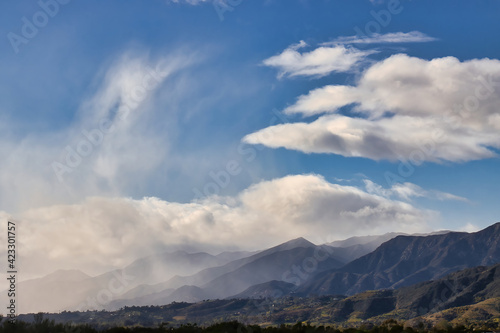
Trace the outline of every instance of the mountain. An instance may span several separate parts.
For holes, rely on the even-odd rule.
[[[284,258],[279,256],[287,256],[284,251],[300,248],[311,248],[317,251],[328,250],[330,258],[327,262],[321,263],[320,267],[315,270],[315,274],[329,268],[339,267],[344,264],[372,251],[377,245],[385,240],[395,236],[397,234],[388,234],[380,236],[359,237],[349,240],[345,243],[336,243],[337,247],[326,245],[318,246],[301,237],[284,243],[263,251],[255,253],[241,252],[223,252],[216,257],[231,258],[237,259],[224,265],[211,267],[200,271],[195,274],[186,276],[178,275],[157,284],[141,284],[120,297],[122,300],[137,298],[140,305],[150,294],[152,302],[155,298],[154,294],[161,291],[175,289],[185,286],[195,286],[207,289],[206,295],[216,298],[228,297],[256,284],[264,283],[275,279],[279,280],[287,278],[281,275],[294,265],[301,265],[300,258],[313,257],[314,253],[288,253],[289,258]],[[298,279],[297,275],[289,273],[291,281],[296,284],[302,283],[304,279]],[[267,265],[266,262],[274,262],[278,264]],[[275,253],[282,253],[276,257],[272,258]],[[293,263],[290,258],[299,258]],[[130,300],[122,304],[130,304]],[[247,254],[250,256],[238,258]],[[251,262],[256,262],[247,267]],[[350,245],[344,248],[340,246]]]
[[[155,285],[145,289],[145,291],[157,290],[148,294],[141,294],[136,301],[141,303],[149,297],[152,305],[157,299],[155,295],[158,290],[170,290],[173,286],[177,290],[164,299],[165,304],[174,301],[197,301],[210,298],[214,299],[225,298],[242,292],[255,285],[275,280],[292,282],[298,285],[314,274],[333,268],[341,266],[345,263],[336,259],[334,249],[326,246],[318,246],[302,238],[298,238],[245,258],[234,261],[222,266],[209,268],[189,277],[177,277],[164,283]],[[132,300],[118,304],[128,304],[135,302]],[[112,309],[119,302],[114,302]]]
[[[400,232],[392,232],[380,235],[355,236],[342,240],[338,240],[325,244],[333,247],[348,248],[358,245],[366,245],[374,248],[375,249],[383,243],[400,235],[405,236],[419,236],[440,235],[448,233],[453,231],[447,230],[441,230],[428,233],[422,233],[408,234]]]
[[[352,261],[372,252],[382,244],[398,236],[424,236],[445,234],[452,231],[443,230],[425,234],[413,234],[411,235],[403,233],[387,233],[383,235],[367,236],[362,236],[352,237],[344,240],[334,241],[325,245],[327,245],[336,248],[336,254],[346,262]]]
[[[227,253],[223,255],[217,256],[202,252],[194,253],[190,253],[183,251],[178,251],[171,253],[164,253],[151,255],[137,260],[124,268],[125,272],[137,276],[137,283],[154,284],[161,282],[176,275],[190,275],[208,267],[219,266],[224,264],[231,260],[231,253]],[[235,253],[236,257],[240,257],[241,253]]]
[[[248,288],[242,292],[233,296],[227,298],[229,299],[244,299],[277,298],[290,293],[296,288],[296,285],[294,284],[282,281],[273,280],[265,283],[255,285]]]
[[[244,252],[234,253],[228,252],[218,256],[214,256],[207,253],[188,253],[184,251],[170,253],[161,253],[138,259],[122,269],[115,270],[93,277],[76,270],[62,271],[57,271],[44,277],[18,283],[18,289],[24,291],[18,295],[20,312],[50,312],[66,310],[104,308],[104,305],[117,299],[133,299],[144,295],[163,291],[168,288],[155,288],[149,285],[167,280],[177,274],[191,274],[212,266],[219,266],[224,264],[233,257],[237,258],[245,254]],[[7,291],[3,291],[0,295],[5,295]]]
[[[49,274],[43,278],[44,283],[48,283],[71,282],[79,282],[92,277],[79,270],[58,270],[50,274]],[[26,280],[25,283],[28,284],[34,283],[37,279],[33,279],[29,280]]]
[[[192,303],[200,301],[209,298],[205,290],[201,288],[194,286],[184,286],[179,288],[174,291],[166,298],[162,304],[169,304],[173,302],[188,302]]]
[[[125,297],[120,299],[114,300],[106,304],[106,309],[112,311],[117,310],[126,306],[141,306],[160,305],[167,304],[172,302],[169,297],[176,290],[172,289],[168,289],[160,291],[153,294],[148,294],[144,296],[128,297],[130,298]]]
[[[281,281],[272,281],[247,289],[244,295],[255,299],[241,299],[209,300],[196,303],[174,303],[164,306],[123,308],[115,312],[69,312],[45,315],[49,320],[53,319],[57,322],[90,323],[102,323],[118,325],[129,319],[131,325],[141,325],[156,327],[163,322],[179,325],[185,323],[204,325],[222,320],[227,321],[236,320],[250,322],[254,324],[271,325],[309,321],[316,325],[366,323],[381,324],[388,319],[407,320],[405,326],[419,327],[419,323],[431,322],[436,323],[444,319],[460,324],[473,317],[479,323],[498,320],[500,312],[500,264],[487,267],[475,267],[455,272],[435,281],[424,282],[394,290],[385,290],[367,291],[349,297],[335,296],[309,297],[283,297],[271,300],[259,296],[260,291],[291,288],[294,286]],[[198,287],[186,287],[179,289],[179,293],[187,291],[191,294],[195,292],[203,293]],[[18,319],[31,321],[34,316],[22,315]]]
[[[500,298],[493,298],[474,304],[448,309],[416,318],[413,320],[408,321],[408,325],[412,325],[414,327],[422,326],[429,328],[441,323],[448,323],[454,326],[465,325],[473,323],[479,323],[483,326],[496,327],[498,332],[498,318],[500,318]]]
[[[406,235],[402,233],[387,233],[383,235],[369,236],[361,236],[353,237],[343,240],[334,241],[325,245],[327,245],[336,248],[336,254],[340,257],[347,263],[359,258],[373,251],[377,248],[383,243],[400,235]]]
[[[456,272],[436,281],[430,281],[399,289],[396,293],[398,307],[409,310],[415,315],[419,315],[431,312],[435,312],[450,308],[473,304],[489,299],[500,297],[500,264],[487,267],[481,266]]]
[[[358,245],[367,245],[372,247],[374,246],[373,250],[375,249],[383,243],[400,235],[407,235],[409,234],[392,232],[381,235],[357,236],[348,238],[343,240],[339,240],[328,243],[327,245],[334,247],[347,248],[352,247]]]
[[[251,252],[247,251],[225,251],[221,253],[220,253],[215,256],[216,257],[226,263],[236,260],[251,256],[259,252],[260,251],[255,251]]]
[[[189,276],[176,276],[160,284],[164,288],[177,288],[186,285],[202,286],[217,278],[234,271],[247,264],[263,257],[265,257],[281,251],[284,251],[300,247],[306,248],[311,247],[316,247],[316,245],[301,237],[289,241],[247,257],[233,261],[221,266],[208,268]],[[340,261],[340,258],[335,258]]]
[[[40,278],[23,281],[18,283],[17,290],[22,291],[17,294],[17,302],[23,312],[27,312],[32,310],[45,309],[52,311],[56,311],[62,308],[73,308],[75,305],[75,299],[82,299],[85,295],[85,291],[80,288],[83,285],[87,285],[91,277],[78,270],[59,270],[44,277]],[[7,299],[7,292],[3,291],[0,295],[0,298]],[[68,298],[68,294],[62,295],[56,291],[72,292]]]
[[[207,253],[189,253],[184,251],[156,254],[136,260],[122,269],[118,269],[93,277],[78,271],[58,271],[41,278],[20,282],[19,289],[25,291],[19,295],[20,312],[50,312],[66,310],[89,309],[101,309],[107,304],[124,305],[135,304],[158,304],[158,300],[169,301],[168,296],[177,289],[185,285],[193,285],[199,287],[225,274],[230,273],[253,261],[277,252],[289,250],[298,247],[313,247],[317,246],[302,238],[298,238],[260,252],[223,252],[215,256]],[[187,295],[185,299],[196,299],[202,295],[191,288],[193,295],[184,289],[172,295],[175,300],[181,300],[177,295]],[[268,267],[270,271],[263,276],[269,276],[270,280],[276,278],[277,274],[272,267]],[[249,287],[249,283],[243,284],[242,289],[236,289],[235,293],[240,292]],[[256,278],[255,283],[267,282]],[[161,297],[157,297],[157,293],[161,293]],[[5,295],[6,290],[0,294]]]
[[[225,274],[203,285],[202,288],[213,298],[224,298],[241,292],[254,285],[275,280],[298,284],[302,283],[315,274],[333,268],[341,267],[343,263],[329,255],[322,261],[315,259],[315,253],[323,247],[313,245],[305,247],[297,247],[287,250],[279,251],[257,259],[231,272]],[[299,246],[303,244],[296,244]]]
[[[481,231],[473,233],[452,232],[423,236],[400,235],[392,238],[393,234],[373,237],[351,239],[331,245],[316,245],[303,238],[298,238],[257,253],[237,252],[224,252],[216,256],[206,253],[189,253],[181,251],[158,254],[139,259],[124,268],[92,277],[78,271],[58,271],[45,277],[19,283],[21,312],[50,312],[66,310],[85,309],[119,308],[126,305],[144,305],[165,304],[175,301],[188,301],[233,297],[267,297],[277,291],[301,296],[322,295],[353,295],[367,290],[394,289],[425,281],[436,280],[452,272],[471,267],[490,265],[500,262],[500,222]],[[382,241],[385,237],[390,239],[379,246],[373,251],[349,262],[347,258],[357,257],[359,253]]]
[[[462,269],[482,265],[490,265],[500,262],[500,222],[476,233],[465,233],[455,232],[426,236],[398,236],[384,243],[373,252],[351,262],[339,269],[334,269],[320,273],[308,281],[297,292],[302,295],[316,295],[339,294],[352,295],[367,290],[401,287],[424,281],[437,279],[447,274]]]
[[[425,282],[394,290],[367,291],[344,299],[332,305],[330,314],[339,321],[366,320],[373,320],[389,318],[403,319],[404,320],[437,313],[449,309],[473,305],[480,302],[500,298],[500,264],[487,267],[481,266],[452,273],[439,280]]]

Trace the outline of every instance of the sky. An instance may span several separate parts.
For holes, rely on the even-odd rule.
[[[500,167],[500,44],[496,42],[500,28],[498,1],[238,0],[178,0],[120,1],[32,0],[3,2],[0,12],[0,179],[0,216],[5,226],[8,220],[17,221],[20,259],[26,277],[46,274],[56,269],[80,269],[93,276],[149,254],[180,249],[192,251],[257,250],[302,236],[319,245],[347,237],[396,231],[414,233],[442,230],[476,231],[499,221]]]

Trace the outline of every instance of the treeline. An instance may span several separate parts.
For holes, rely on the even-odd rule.
[[[199,326],[195,324],[184,324],[178,327],[169,326],[169,323],[164,323],[155,328],[135,327],[113,327],[96,329],[87,324],[78,324],[80,325],[56,323],[52,320],[45,319],[40,321],[36,321],[31,323],[20,321],[13,324],[7,321],[3,321],[0,326],[0,333],[110,333],[163,333],[167,332],[172,333],[452,333],[487,332],[492,329],[487,327],[477,328],[467,327],[462,326],[440,325],[427,329],[422,327],[418,328],[406,327],[394,320],[389,320],[379,325],[362,326],[357,328],[343,328],[327,326],[314,326],[307,323],[299,322],[293,325],[286,325],[263,327],[255,325],[245,325],[236,321],[219,323],[204,327]]]

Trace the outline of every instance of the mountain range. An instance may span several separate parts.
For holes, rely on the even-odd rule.
[[[342,325],[379,324],[386,323],[389,318],[394,325],[398,321],[405,321],[405,326],[428,329],[444,322],[456,325],[485,325],[493,327],[500,316],[500,263],[492,266],[471,268],[448,274],[439,280],[423,282],[403,288],[367,291],[351,296],[288,297],[251,299],[247,298],[234,298],[223,300],[207,300],[195,303],[173,303],[163,306],[133,307],[125,307],[113,312],[104,311],[66,312],[46,315],[48,319],[61,323],[73,323],[90,324],[99,327],[134,325],[156,327],[164,323],[169,323],[175,326],[188,323],[202,325],[207,325],[221,321],[237,321],[263,325],[293,324],[306,321],[316,325],[344,324]],[[265,284],[278,288],[295,286],[281,281],[272,281]],[[22,315],[18,318],[25,321],[32,321],[34,316]]]
[[[316,246],[302,237],[259,252],[227,252],[219,254],[177,252],[159,254],[139,259],[124,268],[93,277],[78,271],[57,271],[45,277],[19,283],[21,312],[28,312],[99,309],[116,310],[126,306],[163,305],[175,302],[188,302],[193,303],[209,299],[276,298],[286,296],[314,297],[326,295],[339,295],[344,298],[355,297],[371,290],[384,290],[374,294],[381,293],[386,301],[374,301],[380,311],[419,311],[409,306],[400,307],[404,299],[399,296],[408,287],[420,283],[433,283],[451,273],[480,266],[491,266],[500,262],[500,222],[475,233],[455,232],[443,232],[427,235],[409,235],[393,233],[379,236],[358,237]]]
[[[484,265],[492,265],[500,262],[500,222],[476,233],[451,232],[444,234],[424,236],[398,236],[384,243],[372,252],[347,264],[340,268],[322,272],[299,287],[297,292],[302,295],[317,295],[338,294],[351,295],[367,290],[394,288],[406,286],[419,282],[438,279],[449,273],[466,268]]]

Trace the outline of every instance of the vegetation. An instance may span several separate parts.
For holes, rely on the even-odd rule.
[[[177,327],[171,326],[170,323],[162,323],[155,327],[126,326],[120,327],[111,327],[104,329],[100,329],[93,327],[88,324],[79,324],[81,325],[55,323],[54,320],[45,319],[26,323],[28,322],[19,321],[14,324],[4,321],[0,326],[0,333],[99,333],[153,333],[158,332],[181,333],[424,333],[428,332],[435,333],[444,333],[489,332],[496,328],[484,325],[479,326],[475,325],[471,325],[467,327],[462,325],[454,326],[444,320],[432,327],[427,328],[422,324],[416,327],[412,327],[392,319],[385,321],[379,325],[362,325],[357,327],[321,326],[312,326],[309,322],[305,323],[300,321],[292,325],[285,325],[285,324],[262,327],[257,325],[248,325],[242,324],[236,321],[218,323],[207,326],[199,326],[195,324],[183,324]]]
[[[61,333],[114,332],[180,332],[262,333],[331,332],[356,333],[360,332],[383,333],[461,332],[478,331],[500,331],[500,298],[492,299],[472,305],[452,308],[415,317],[409,317],[405,311],[395,311],[381,315],[370,316],[373,311],[373,304],[377,307],[380,303],[367,302],[363,299],[357,299],[361,303],[354,304],[355,297],[341,298],[330,296],[312,298],[296,298],[286,297],[278,299],[242,300],[209,300],[198,303],[175,303],[163,306],[126,307],[114,312],[103,311],[65,312],[54,314],[39,313],[18,316],[18,323],[14,326],[5,319],[0,328],[0,332],[34,332]],[[372,295],[384,298],[385,294],[378,292]]]

